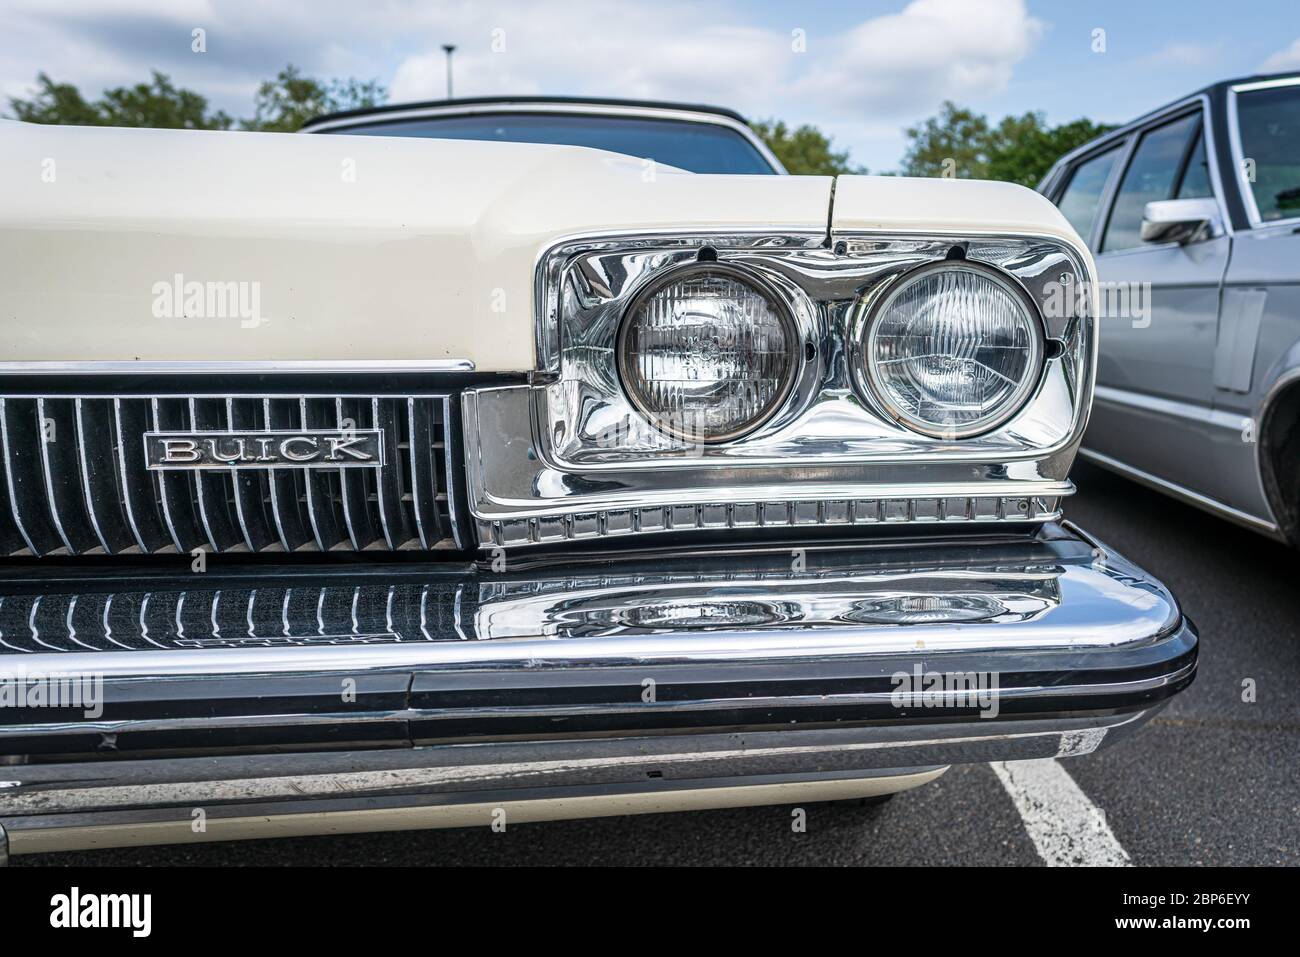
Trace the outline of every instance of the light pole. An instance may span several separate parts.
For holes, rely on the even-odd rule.
[[[444,44],[442,47],[446,55],[446,79],[447,99],[451,100],[453,93],[452,55],[456,47],[454,44]]]

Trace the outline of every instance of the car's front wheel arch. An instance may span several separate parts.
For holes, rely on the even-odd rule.
[[[1272,397],[1261,416],[1259,427],[1261,477],[1268,500],[1280,528],[1294,546],[1300,547],[1300,368],[1291,373],[1289,382]]]

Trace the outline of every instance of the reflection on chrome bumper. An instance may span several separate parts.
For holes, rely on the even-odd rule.
[[[119,582],[70,577],[67,588],[13,574],[0,581],[0,680],[56,674],[92,675],[102,682],[102,714],[44,707],[0,707],[0,823],[19,852],[27,835],[63,833],[39,847],[76,846],[91,829],[122,826],[115,843],[180,839],[171,831],[199,805],[211,820],[278,819],[284,825],[324,811],[347,817],[346,830],[473,821],[480,804],[572,800],[564,817],[591,801],[675,793],[683,807],[712,789],[905,774],[955,763],[1086,753],[1136,728],[1194,677],[1197,637],[1164,586],[1071,528],[1049,524],[1034,538],[893,542],[663,555],[568,555],[494,574],[478,566],[355,566],[337,571],[253,568]],[[898,674],[991,675],[981,698],[900,699]]]

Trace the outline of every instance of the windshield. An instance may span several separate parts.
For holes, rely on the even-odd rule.
[[[1253,177],[1246,171],[1262,222],[1300,217],[1300,83],[1244,92],[1238,95],[1237,113],[1243,157],[1253,162]]]
[[[447,116],[376,122],[321,131],[351,134],[485,140],[582,146],[595,148],[643,158],[696,173],[771,174],[776,172],[754,145],[736,130],[712,123],[645,117],[564,113],[500,113]]]

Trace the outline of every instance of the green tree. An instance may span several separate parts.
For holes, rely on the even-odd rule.
[[[945,100],[938,114],[918,126],[906,128],[904,132],[909,144],[903,159],[902,173],[909,176],[945,176],[963,178],[985,178],[989,162],[990,132],[987,117]]]
[[[193,129],[228,129],[232,119],[221,110],[209,115],[207,99],[194,91],[176,88],[167,76],[154,70],[152,83],[106,90],[97,106],[103,117],[104,125],[115,126]]]
[[[1001,180],[1034,187],[1061,155],[1114,127],[1082,119],[1051,127],[1042,112],[1031,112],[1018,116],[1006,116],[995,126],[983,115],[945,101],[937,115],[916,126],[904,130],[909,143],[903,162],[904,175],[952,177]]]
[[[231,124],[231,117],[220,111],[209,113],[206,98],[192,91],[175,87],[166,75],[154,70],[152,82],[106,90],[100,100],[89,103],[73,85],[56,83],[42,71],[37,77],[37,93],[29,100],[10,98],[10,106],[17,119],[35,123],[197,129],[227,129]]]
[[[811,125],[803,125],[791,131],[784,122],[775,120],[753,122],[752,127],[791,174],[818,175],[865,174],[867,169],[850,164],[848,151],[836,151],[832,149],[832,140]]]
[[[1043,113],[1028,113],[1020,117],[1005,117],[995,132],[986,173],[987,178],[1017,183],[1033,188],[1062,155],[1114,128],[1110,125],[1096,123],[1084,118],[1052,127],[1047,125]]]
[[[261,84],[255,98],[255,114],[253,119],[240,122],[245,130],[292,132],[317,116],[341,110],[369,107],[381,104],[386,98],[386,89],[375,80],[362,81],[352,78],[346,80],[322,81],[302,74],[298,68],[288,64],[274,79]]]

